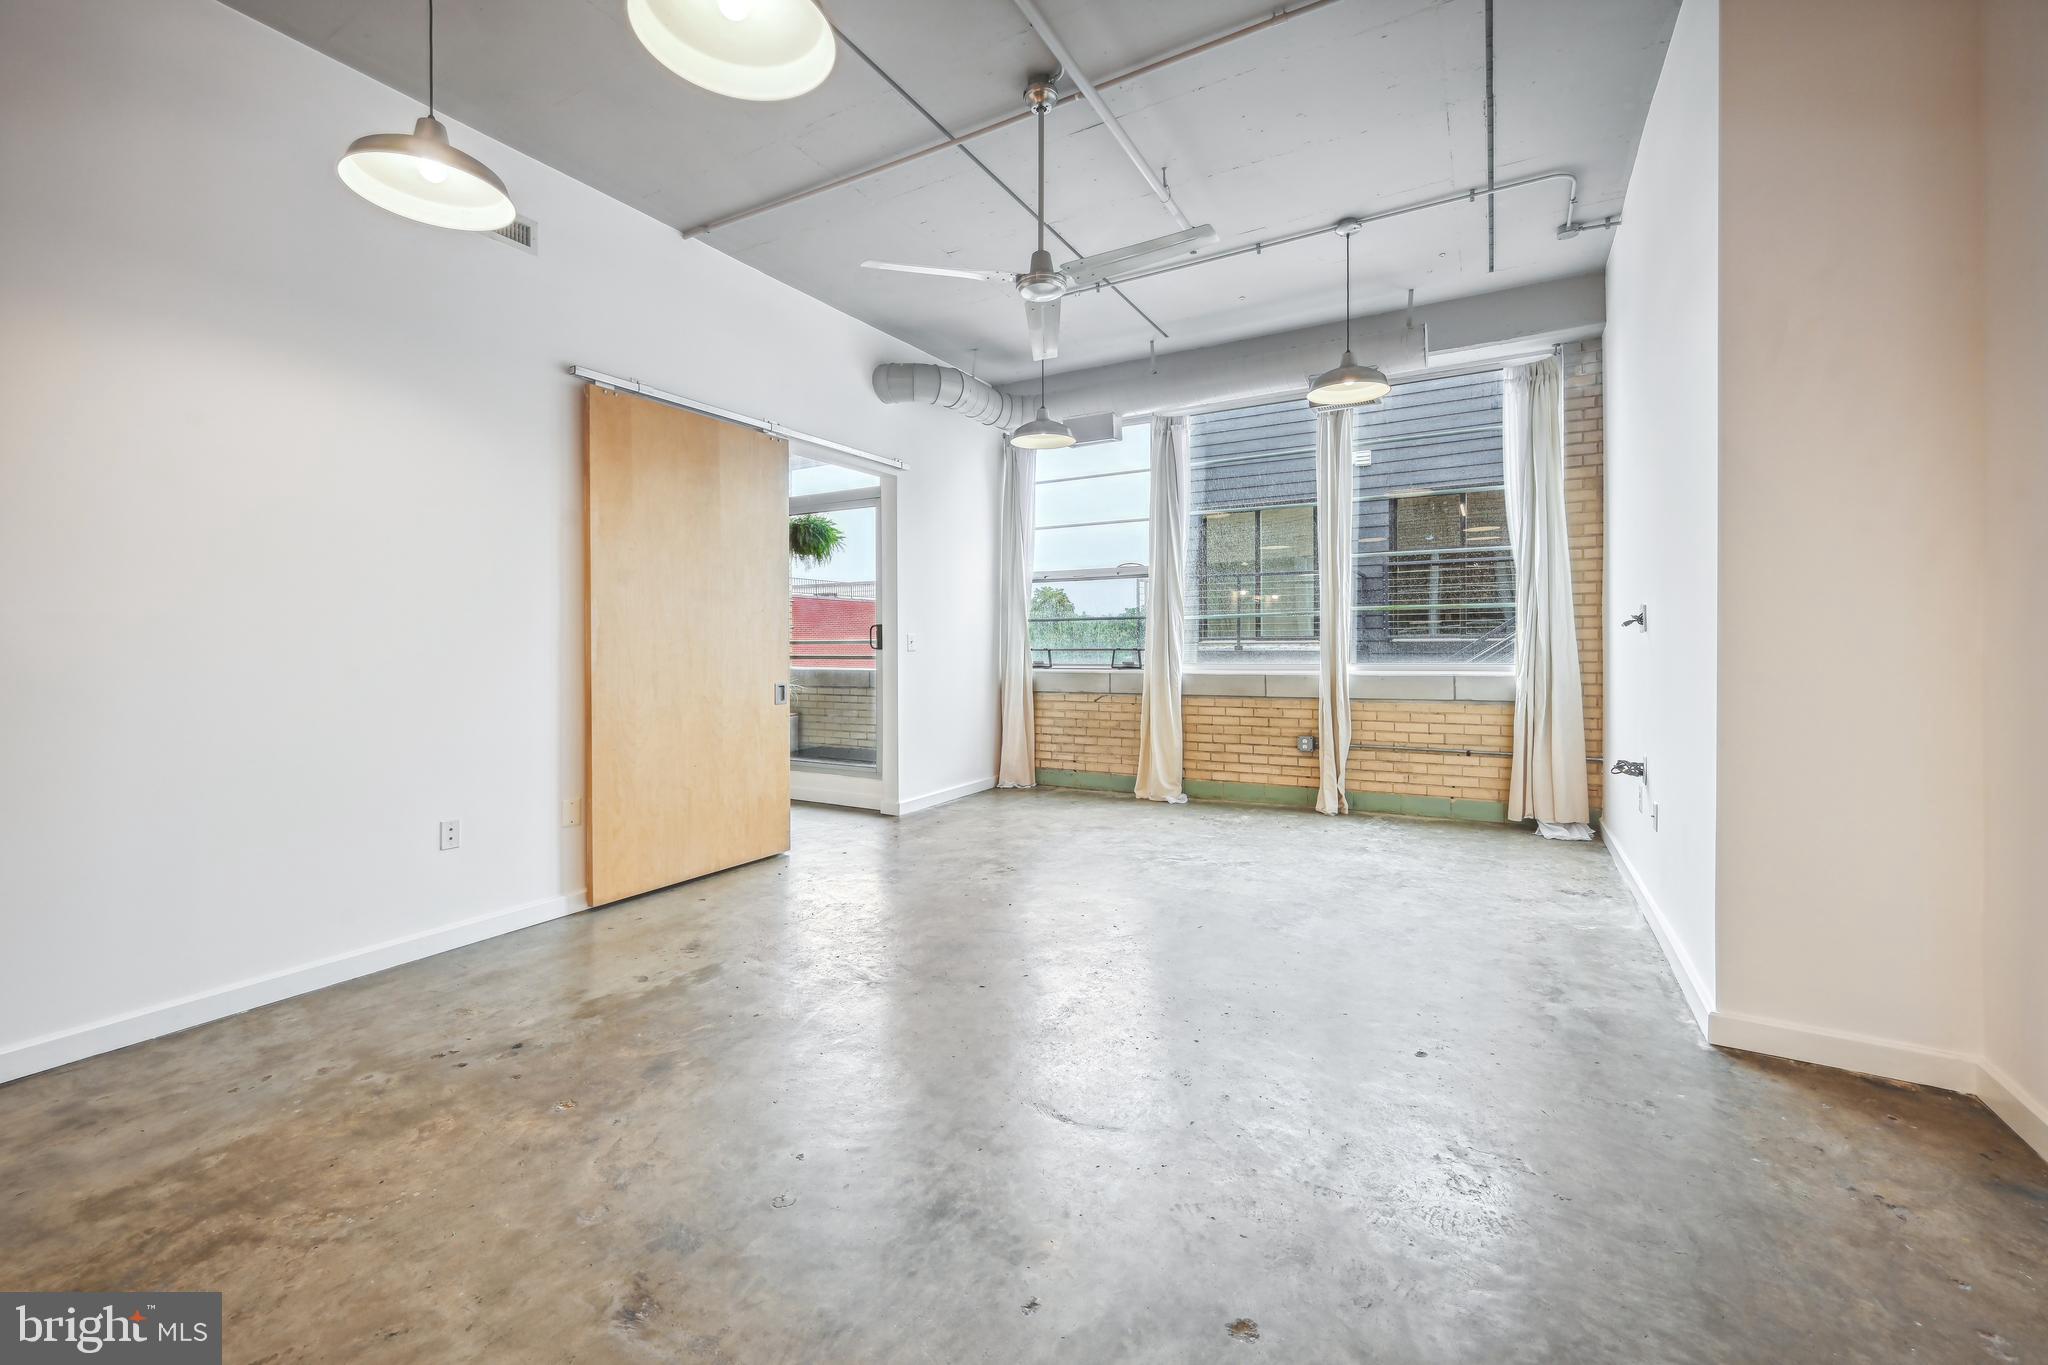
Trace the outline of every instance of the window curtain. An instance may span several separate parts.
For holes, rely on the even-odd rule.
[[[999,727],[998,787],[1035,787],[1034,717],[1029,632],[1035,504],[1035,452],[1005,444],[1003,448],[997,582],[997,643]]]
[[[1516,651],[1515,706],[1510,785],[1505,816],[1511,821],[1534,819],[1545,838],[1590,839],[1582,686],[1574,621],[1569,542],[1563,489],[1563,384],[1560,362],[1553,356],[1530,365],[1509,367],[1504,375],[1503,415],[1505,500],[1516,579]]]
[[[1352,533],[1354,412],[1349,408],[1323,409],[1317,413],[1316,468],[1316,546],[1319,598],[1318,742],[1320,774],[1316,808],[1327,815],[1349,813],[1345,785],[1350,739],[1349,677],[1354,645],[1354,549]]]
[[[1140,799],[1179,803],[1187,801],[1184,791],[1184,742],[1181,695],[1189,483],[1189,424],[1185,416],[1155,418],[1151,427],[1149,538],[1149,567],[1135,795]]]

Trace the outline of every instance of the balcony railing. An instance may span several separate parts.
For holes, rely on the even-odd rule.
[[[1145,618],[1127,615],[1105,616],[1059,615],[1028,617],[1028,638],[1033,667],[1074,667],[1134,669],[1142,667]]]
[[[850,639],[812,638],[790,640],[792,663],[816,662],[833,660],[856,661],[872,665],[875,653],[868,637],[858,637]],[[835,647],[860,646],[859,651],[854,653],[797,653],[798,648],[809,649],[820,646]]]

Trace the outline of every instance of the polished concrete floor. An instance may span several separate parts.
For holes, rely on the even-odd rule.
[[[2048,1358],[2048,1168],[1973,1100],[1705,1049],[1603,850],[1490,827],[1203,806],[1165,808],[1096,794],[990,793],[904,820],[799,808],[793,855],[568,919],[0,1088],[0,1288],[209,1289],[225,1292],[227,1358],[240,1361],[1531,1361],[1620,1362],[2016,1361]]]

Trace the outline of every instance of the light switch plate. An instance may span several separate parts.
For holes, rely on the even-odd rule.
[[[438,827],[439,835],[439,849],[443,851],[453,850],[459,848],[459,821],[441,821]]]
[[[580,798],[570,798],[563,803],[563,827],[568,828],[579,827],[582,823],[582,804]]]

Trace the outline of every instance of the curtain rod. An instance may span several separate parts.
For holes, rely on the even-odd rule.
[[[828,450],[873,465],[900,472],[905,468],[901,461],[872,453],[761,418],[753,417],[714,405],[671,393],[638,381],[572,364],[568,370],[571,375],[601,387],[645,397],[670,406],[755,430],[764,434]]]

